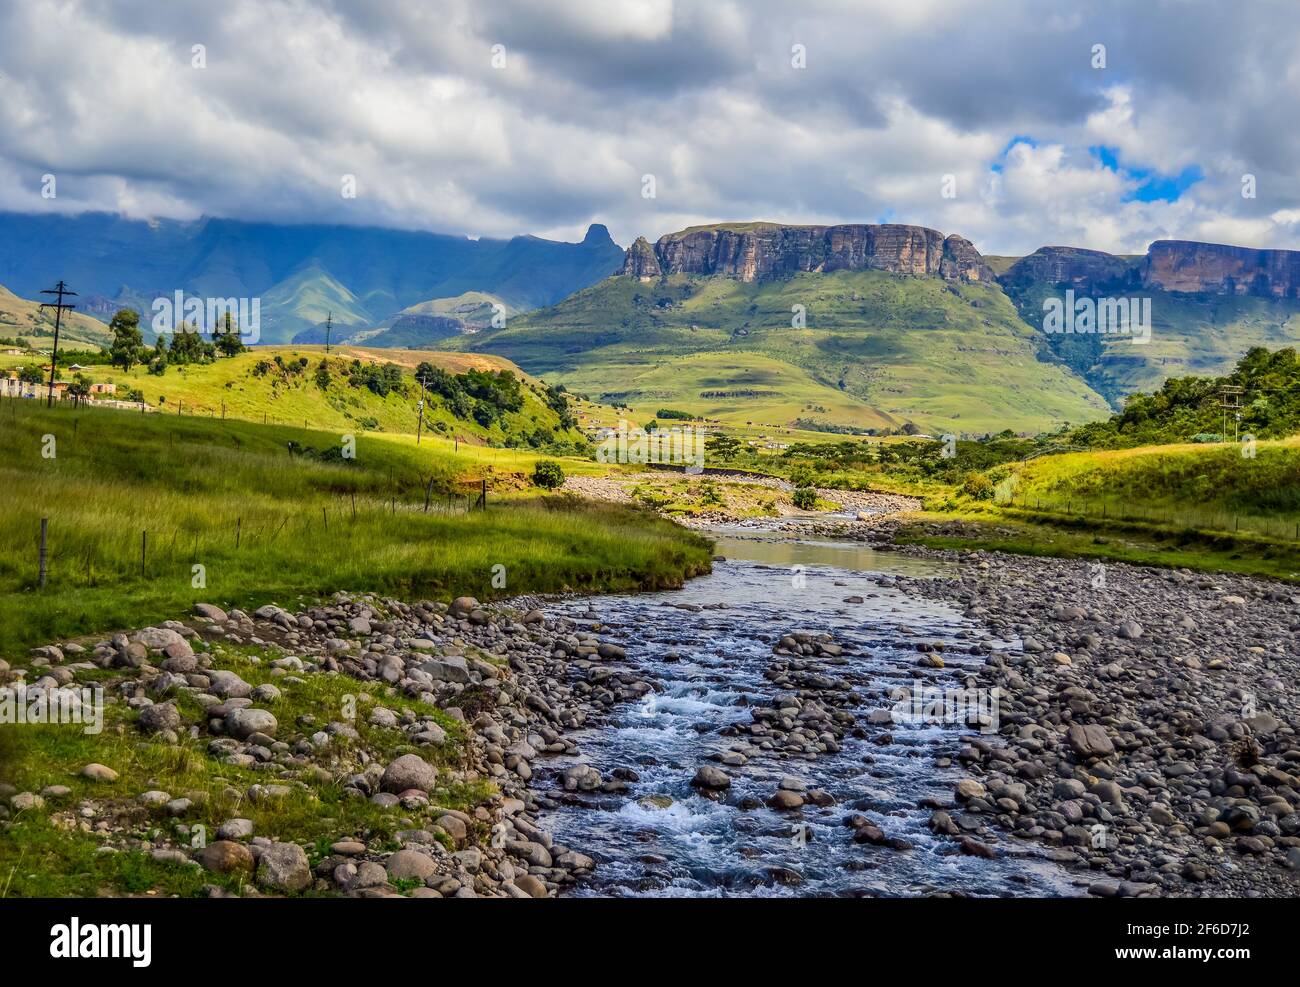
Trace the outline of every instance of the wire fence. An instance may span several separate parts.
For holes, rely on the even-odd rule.
[[[994,501],[1004,506],[1034,512],[1108,522],[1144,524],[1174,530],[1192,530],[1210,533],[1243,534],[1256,535],[1275,540],[1300,542],[1300,516],[1292,514],[1264,515],[1218,507],[1199,507],[1146,504],[1123,498],[1080,495],[1056,497],[1000,491]]]
[[[86,532],[73,522],[74,531],[65,537],[57,518],[41,517],[36,535],[37,586],[44,589],[53,573],[66,582],[88,586],[100,585],[101,580],[136,576],[147,579],[210,559],[257,552],[295,539],[316,546],[322,538],[345,540],[387,518],[407,518],[419,516],[465,517],[488,507],[488,486],[484,479],[473,490],[435,493],[430,485],[418,502],[393,495],[385,499],[341,495],[313,505],[312,509],[233,517],[212,524],[153,525],[111,534]]]

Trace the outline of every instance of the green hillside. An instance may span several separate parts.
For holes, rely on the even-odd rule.
[[[21,298],[0,285],[0,337],[11,339],[24,338],[36,349],[48,349],[52,346],[54,331],[54,317],[52,312],[40,309],[40,301]],[[65,314],[60,331],[60,345],[78,346],[93,345],[108,345],[112,340],[106,324],[74,310]],[[73,298],[71,302],[75,303],[79,299]],[[43,301],[48,296],[40,296]]]
[[[676,275],[649,283],[627,276],[614,276],[551,307],[523,315],[503,328],[448,342],[448,348],[501,353],[533,373],[600,400],[626,402],[640,410],[669,405],[734,424],[770,414],[780,425],[803,417],[828,425],[860,425],[911,422],[933,432],[1039,431],[1067,421],[1077,423],[1102,418],[1108,409],[1101,397],[1062,366],[1038,360],[1038,334],[1019,319],[1006,296],[995,286],[949,284],[937,278],[901,277],[877,271],[838,272],[756,283]],[[792,329],[793,306],[804,306],[806,326]]]
[[[479,449],[430,440],[417,447],[410,436],[359,435],[351,460],[324,454],[339,447],[337,432],[96,408],[46,408],[39,402],[18,401],[6,409],[0,435],[0,483],[7,493],[0,523],[0,655],[11,657],[38,643],[183,616],[196,601],[251,608],[274,599],[287,606],[296,595],[321,596],[337,591],[491,596],[583,586],[614,588],[679,584],[685,574],[708,568],[708,543],[654,517],[606,505],[534,499],[526,481],[535,460],[526,453],[507,453],[509,463],[485,462]],[[36,544],[42,517],[49,520],[49,585],[37,588]],[[491,492],[488,509],[466,513],[466,493],[478,493],[485,479]],[[492,566],[507,566],[508,590],[492,584]],[[48,435],[57,441],[57,457],[35,455]],[[206,587],[194,588],[193,564],[204,566]]]
[[[1300,300],[1238,295],[1174,292],[1141,287],[1135,269],[1139,258],[1113,257],[1115,277],[1084,280],[1075,295],[1150,300],[1151,336],[1149,343],[1137,344],[1122,335],[1078,334],[1040,334],[1040,345],[1055,358],[1062,360],[1118,408],[1130,394],[1157,390],[1166,379],[1194,375],[1216,376],[1230,372],[1240,357],[1253,347],[1279,348],[1300,343]],[[1026,324],[1041,330],[1046,298],[1064,300],[1066,286],[1023,280],[1010,276],[1002,279],[1004,288]]]
[[[555,447],[584,448],[586,440],[569,419],[561,421],[555,395],[502,358],[460,354],[337,347],[326,357],[323,347],[262,347],[210,362],[168,366],[164,374],[156,375],[139,365],[127,371],[108,365],[90,366],[85,373],[94,383],[113,382],[120,398],[138,390],[149,408],[159,413],[275,423],[346,432],[416,433],[419,395],[413,372],[423,360],[462,380],[471,372],[484,374],[511,373],[519,381],[517,409],[467,393],[459,401],[431,393],[423,419],[426,432],[471,443],[542,449]],[[20,366],[29,359],[0,356],[0,367]]]
[[[347,326],[366,326],[376,319],[362,301],[317,263],[313,262],[269,289],[262,297],[261,343],[286,343],[302,330],[324,322],[332,314],[338,338],[345,334]]]
[[[505,319],[515,315],[517,310],[500,298],[489,293],[478,291],[468,291],[453,297],[431,299],[403,309],[401,315],[417,314],[443,316],[459,319],[467,325],[479,328],[490,326],[498,305]]]

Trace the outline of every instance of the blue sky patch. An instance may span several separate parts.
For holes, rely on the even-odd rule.
[[[1115,172],[1136,183],[1136,187],[1124,194],[1121,201],[1133,201],[1148,202],[1155,201],[1176,202],[1189,187],[1205,177],[1199,165],[1188,166],[1176,175],[1161,174],[1153,169],[1125,167],[1120,163],[1118,149],[1111,147],[1099,145],[1090,148],[1090,153],[1108,170]]]

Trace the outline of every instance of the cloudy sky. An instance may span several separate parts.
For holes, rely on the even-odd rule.
[[[986,253],[1023,253],[1049,243],[1138,253],[1160,236],[1300,249],[1300,11],[1293,0],[1090,0],[824,0],[167,0],[0,0],[0,210],[119,211],[136,217],[217,215],[248,219],[376,224],[482,236],[539,235],[576,240],[590,222],[605,222],[619,243],[713,221],[908,222],[969,236]],[[55,199],[40,194],[47,173],[57,178]],[[342,195],[344,175],[355,176],[355,198]],[[1242,196],[1244,175],[1253,175],[1254,198]]]

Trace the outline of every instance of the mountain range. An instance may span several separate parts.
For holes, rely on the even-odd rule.
[[[189,295],[261,299],[261,342],[281,343],[324,322],[330,312],[340,333],[373,327],[415,306],[476,291],[489,292],[514,311],[551,304],[620,268],[624,254],[601,225],[592,225],[580,243],[566,243],[525,236],[497,240],[364,227],[265,224],[213,218],[192,221],[131,219],[97,212],[73,216],[0,213],[0,283],[19,296],[32,298],[61,277],[79,292],[80,311],[107,321],[119,307],[136,308],[146,329],[153,300],[182,291]]]
[[[600,401],[631,405],[644,418],[665,407],[723,421],[840,431],[916,427],[936,432],[1032,431],[1102,418],[1133,392],[1154,390],[1169,376],[1224,374],[1252,345],[1277,349],[1300,340],[1300,253],[1174,240],[1155,241],[1143,255],[1118,255],[1076,247],[1046,246],[1024,257],[984,256],[962,236],[911,225],[724,223],[693,227],[620,249],[598,223],[576,244],[525,236],[489,240],[372,228],[248,223],[221,219],[143,222],[98,213],[69,217],[0,214],[0,284],[29,299],[61,275],[81,292],[79,314],[107,319],[121,305],[149,313],[153,297],[180,289],[192,295],[262,298],[262,342],[324,342],[324,316],[333,313],[333,341],[374,346],[492,352]],[[1093,298],[1118,296],[1151,305],[1151,335],[1144,345],[1125,335],[1044,333],[1044,306],[1070,300],[1068,292]],[[26,312],[34,337],[49,329]],[[94,322],[87,320],[82,335],[94,338]]]
[[[983,257],[967,239],[920,227],[901,225],[790,226],[768,222],[698,226],[630,246],[620,273],[555,304],[447,346],[498,353],[594,398],[649,409],[666,406],[721,420],[829,429],[916,426],[965,433],[1032,431],[1102,418],[1130,393],[1153,389],[1169,376],[1224,373],[1251,345],[1286,346],[1300,338],[1300,252],[1175,241],[1153,242],[1146,255],[1128,256],[1070,247],[1045,247],[1024,258]],[[1044,333],[1044,302],[1069,299],[1066,293],[1150,301],[1151,340],[1142,344],[1129,335]]]

